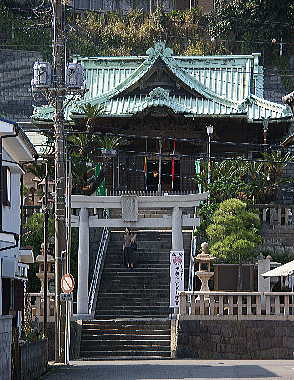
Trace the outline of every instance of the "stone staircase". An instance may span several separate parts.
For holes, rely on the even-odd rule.
[[[81,357],[133,356],[151,356],[170,357],[169,282],[169,253],[171,246],[171,232],[164,232],[145,231],[137,233],[137,263],[134,270],[122,267],[122,248],[123,232],[112,232],[104,265],[100,287],[97,300],[95,320],[83,322],[81,346]],[[189,258],[191,233],[184,233],[184,242],[186,255],[185,268],[189,267]]]
[[[96,320],[83,322],[80,356],[84,358],[91,358],[115,356],[126,357],[124,356],[145,357],[170,357],[170,321],[167,319],[162,320],[154,319],[155,320],[108,320],[100,321]]]

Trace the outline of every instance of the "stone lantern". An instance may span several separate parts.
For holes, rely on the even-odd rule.
[[[214,273],[215,272],[211,272],[211,263],[214,259],[215,258],[209,255],[208,243],[206,242],[205,242],[201,244],[201,253],[196,256],[195,259],[195,264],[198,263],[198,271],[195,272],[195,275],[200,279],[201,283],[201,287],[200,291],[210,291],[208,284],[209,279],[213,277]]]
[[[38,264],[39,268],[38,273],[37,271],[36,276],[40,279],[41,283],[41,288],[40,293],[44,293],[44,255],[42,255],[44,254],[38,255],[36,259],[36,263]],[[54,271],[54,260],[53,256],[48,254],[47,257],[47,292],[48,290],[48,283],[52,281],[53,280],[55,276]]]

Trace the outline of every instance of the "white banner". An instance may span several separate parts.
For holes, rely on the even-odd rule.
[[[179,296],[178,292],[185,290],[184,289],[184,251],[170,251],[170,307],[178,307],[179,305]]]

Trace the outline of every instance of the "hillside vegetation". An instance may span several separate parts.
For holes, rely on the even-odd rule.
[[[97,56],[142,55],[155,41],[165,40],[168,46],[172,48],[176,54],[189,55],[234,54],[245,54],[255,52],[262,52],[263,62],[267,67],[277,67],[286,73],[289,68],[288,63],[290,57],[294,55],[294,43],[292,38],[294,30],[294,4],[292,0],[233,0],[229,2],[224,0],[217,0],[216,5],[216,10],[210,14],[203,15],[200,9],[195,8],[190,10],[165,13],[158,8],[153,14],[145,14],[139,10],[133,10],[127,14],[90,12],[78,13],[68,8],[66,14],[66,33],[68,53],[86,56]],[[15,2],[5,1],[0,6],[0,37],[2,41],[2,47],[11,47],[20,49],[35,50],[41,51],[46,59],[51,59],[51,7],[49,1],[39,2],[45,5],[32,10],[29,6],[21,8],[15,6]],[[290,80],[287,87],[291,87],[293,83]]]

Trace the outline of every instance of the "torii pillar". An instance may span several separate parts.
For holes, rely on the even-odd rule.
[[[89,263],[89,216],[87,208],[81,208],[79,216],[79,237],[78,260],[78,278],[77,301],[77,315],[89,315],[89,304],[88,285]]]

